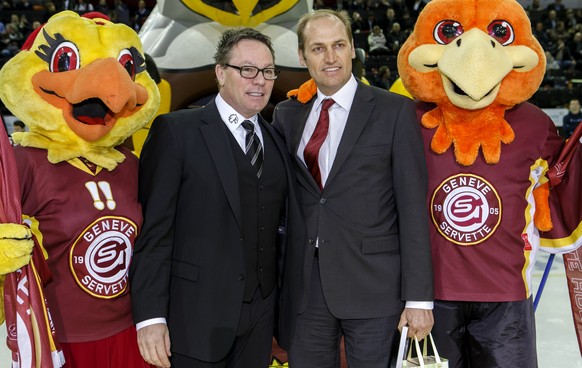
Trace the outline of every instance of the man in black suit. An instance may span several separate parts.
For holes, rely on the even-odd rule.
[[[161,367],[214,368],[263,368],[269,365],[279,278],[283,249],[278,243],[281,237],[280,224],[298,211],[293,190],[294,174],[284,143],[273,129],[259,114],[268,102],[278,72],[275,68],[273,47],[268,37],[250,28],[226,30],[219,43],[215,56],[215,71],[220,93],[206,107],[169,113],[155,120],[141,155],[139,197],[143,205],[144,225],[136,245],[130,276],[134,318],[137,325],[140,351],[147,362]],[[299,233],[288,221],[287,230]]]
[[[294,368],[334,368],[339,366],[339,341],[344,336],[348,367],[387,367],[401,326],[408,323],[410,335],[424,338],[432,328],[433,280],[426,205],[427,178],[420,127],[411,100],[358,82],[351,73],[351,60],[355,55],[349,20],[344,12],[320,10],[302,16],[297,27],[300,62],[307,67],[317,86],[317,95],[307,101],[306,93],[299,93],[298,99],[290,99],[277,105],[274,115],[274,125],[284,135],[288,149],[294,160],[307,231],[303,249],[303,266],[296,271],[293,281],[289,283],[292,302],[287,311],[290,324],[281,325],[282,343],[289,348],[289,363]]]

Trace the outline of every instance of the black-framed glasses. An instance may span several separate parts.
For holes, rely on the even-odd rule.
[[[229,64],[225,64],[225,66],[237,69],[242,77],[248,79],[253,79],[257,76],[259,72],[262,72],[264,79],[269,80],[273,80],[277,79],[278,75],[280,74],[280,70],[275,69],[270,67],[261,69],[254,66],[236,66]]]

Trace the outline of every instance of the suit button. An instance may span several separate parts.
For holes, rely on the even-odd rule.
[[[239,281],[243,281],[244,280],[244,276],[241,274],[239,274],[238,279]]]
[[[260,249],[259,247],[259,252],[261,252],[261,254],[264,250],[264,249],[262,246]]]
[[[265,229],[264,226],[261,226],[260,229],[262,231],[266,230]]]
[[[263,206],[262,204],[260,207],[260,210],[264,210],[265,208],[264,204]]]
[[[324,205],[326,202],[326,198],[321,198],[319,203],[322,205]]]
[[[263,272],[263,267],[259,267],[259,271],[258,269],[259,273],[261,273]]]
[[[309,238],[308,241],[309,244],[313,244],[313,239],[311,238]]]

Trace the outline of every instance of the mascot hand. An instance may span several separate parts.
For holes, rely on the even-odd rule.
[[[34,244],[32,238],[30,229],[26,225],[6,223],[7,224],[0,224],[0,274],[3,275],[14,271],[29,263]]]
[[[543,231],[547,231],[552,230],[553,226],[550,213],[549,200],[549,182],[545,182],[547,183],[541,185],[534,189],[533,193],[536,209],[534,216],[534,223],[538,230]]]
[[[30,230],[26,225],[6,223],[8,224],[0,224],[0,324],[4,322],[5,317],[4,312],[4,284],[5,274],[12,272],[20,268],[29,263],[34,244]]]

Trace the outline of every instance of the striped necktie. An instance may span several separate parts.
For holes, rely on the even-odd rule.
[[[254,124],[250,120],[246,120],[241,123],[246,132],[245,145],[245,154],[249,159],[252,165],[257,171],[257,179],[261,176],[262,171],[263,159],[263,149],[259,138],[256,133],[254,128]]]

